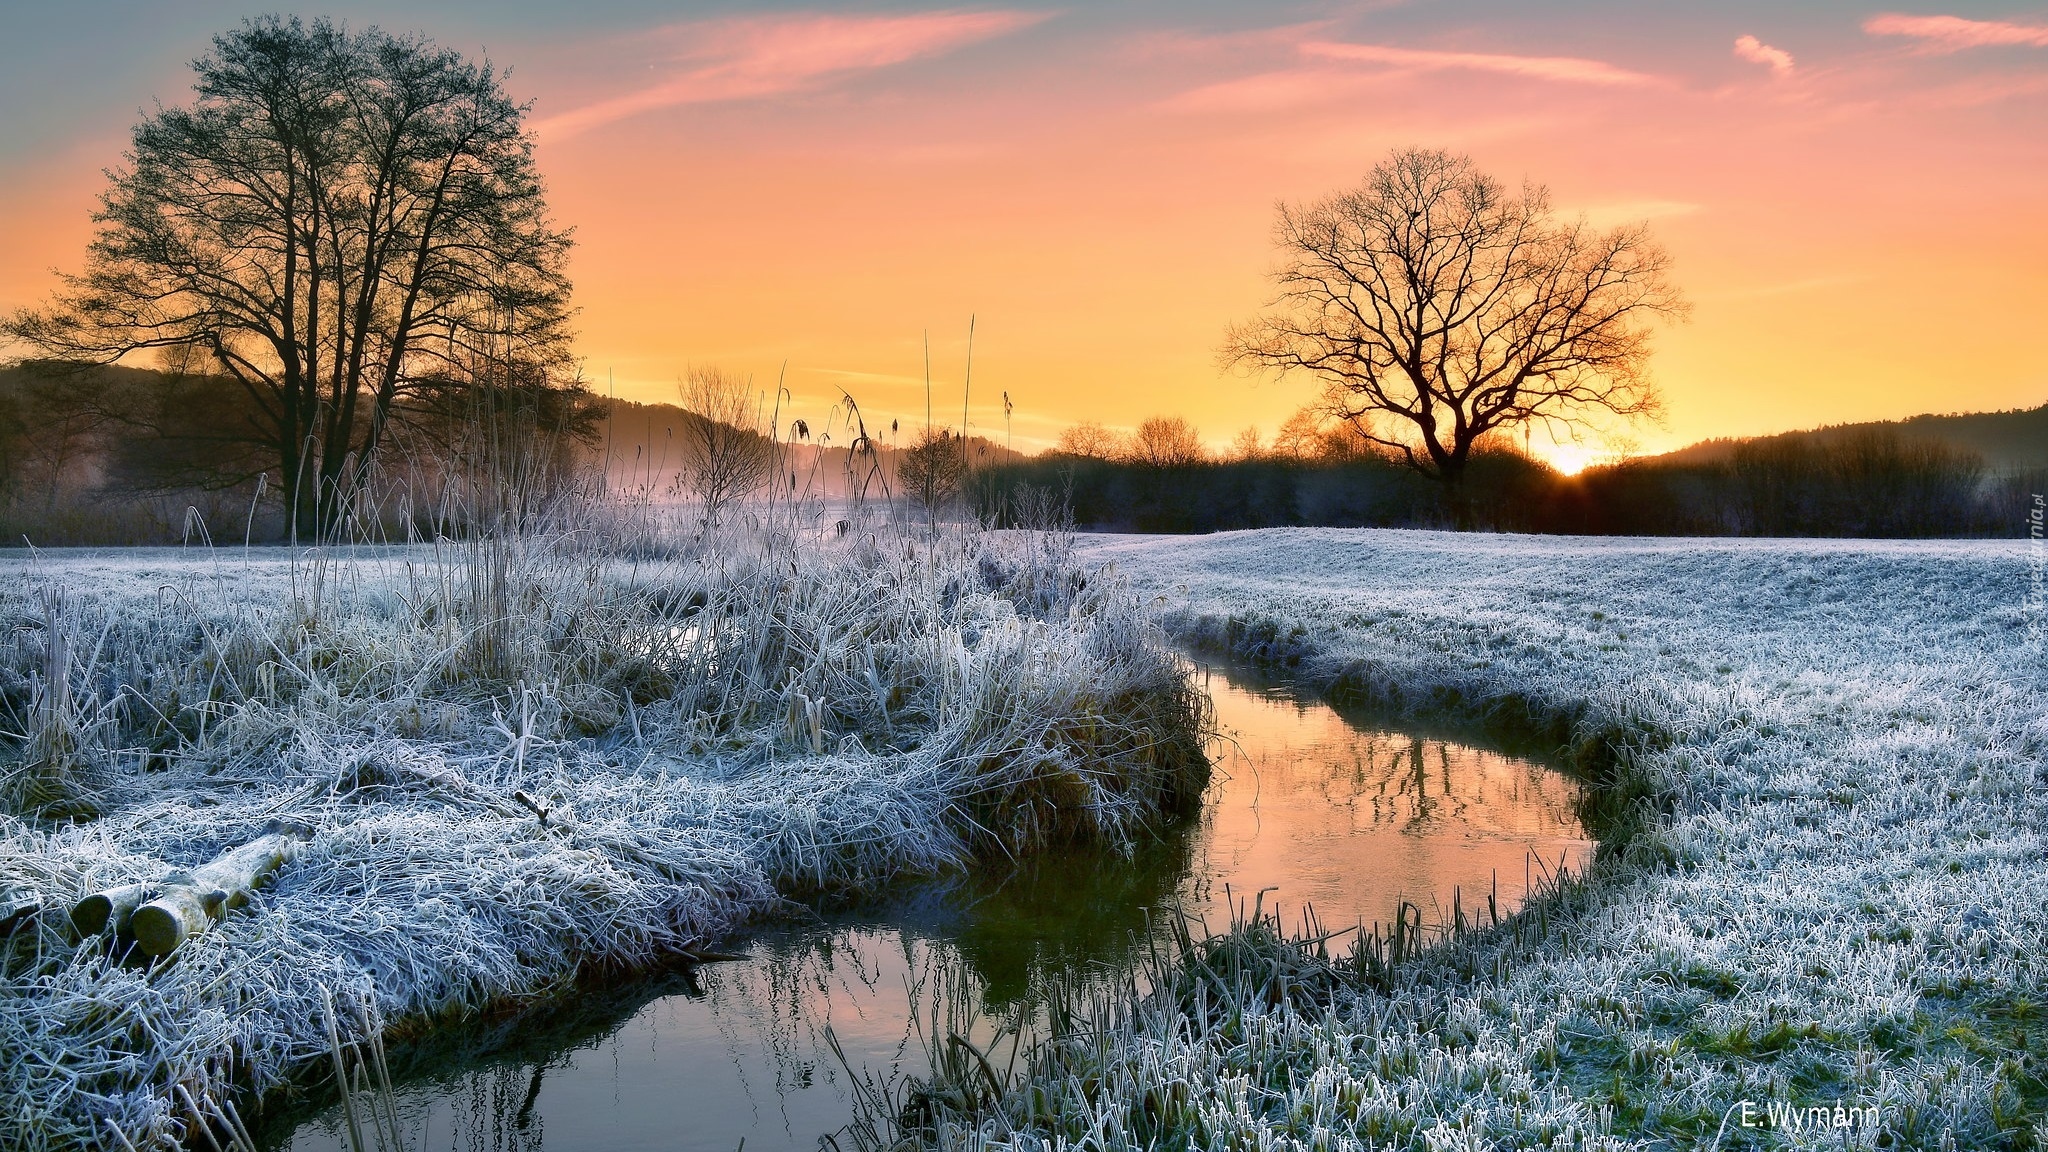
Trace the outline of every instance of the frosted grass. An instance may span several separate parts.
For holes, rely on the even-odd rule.
[[[2044,941],[2048,931],[2048,653],[2026,635],[2024,549],[2012,542],[1586,540],[1387,531],[1277,530],[1191,538],[1098,537],[1085,547],[1151,594],[1177,637],[1290,669],[1295,679],[1394,710],[1488,722],[1545,735],[1608,793],[1607,842],[1589,877],[1565,885],[1504,926],[1439,946],[1393,978],[1285,943],[1267,924],[1160,963],[1148,987],[1095,1003],[998,1103],[934,1118],[911,1138],[952,1148],[1351,1148],[2034,1147],[2044,1144]],[[1773,1106],[1875,1108],[1879,1123],[1792,1131],[1744,1125]],[[1249,956],[1239,977],[1210,990],[1219,947]]]
[[[11,627],[0,657],[0,895],[31,910],[11,920],[0,967],[0,1100],[9,1148],[206,1147],[186,1099],[242,1105],[324,1066],[323,998],[339,1003],[344,1040],[432,1027],[436,1020],[568,990],[577,980],[673,961],[797,900],[1084,838],[1120,844],[1201,795],[1206,705],[1123,586],[1075,564],[1062,536],[810,543],[737,531],[643,562],[562,535],[325,552],[56,552],[8,560],[0,607]],[[152,966],[101,938],[78,940],[64,914],[84,894],[198,864],[283,817],[311,826],[312,840],[255,902]]]

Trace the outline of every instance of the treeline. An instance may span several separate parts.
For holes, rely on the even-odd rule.
[[[1186,533],[1282,526],[1435,527],[1584,535],[1721,535],[1887,537],[2004,536],[2023,534],[2032,493],[2048,491],[2048,470],[1993,474],[1974,451],[1876,429],[1845,436],[1784,436],[1736,445],[1725,460],[1664,462],[1651,457],[1566,475],[1499,444],[1475,455],[1460,489],[1450,491],[1383,454],[1354,450],[1299,454],[1249,454],[1233,459],[1183,459],[1163,466],[1126,453],[1116,459],[1059,452],[977,474],[974,487],[975,510],[986,522],[1005,523],[1037,493],[1053,492],[1066,501],[1078,525],[1094,529]]]
[[[288,538],[290,530],[273,442],[259,401],[233,380],[206,373],[34,361],[0,369],[0,543],[131,545],[175,542],[198,534],[266,542]],[[402,539],[408,534],[455,530],[481,519],[531,516],[538,505],[578,481],[601,435],[602,402],[579,386],[516,367],[418,381],[393,405],[387,439],[377,455],[371,482],[353,503],[356,534]]]
[[[368,484],[351,499],[346,536],[393,540],[461,533],[482,522],[524,521],[567,498],[601,495],[631,504],[702,503],[707,444],[759,445],[772,464],[728,495],[743,499],[767,491],[814,500],[907,498],[905,465],[920,434],[893,425],[867,429],[847,404],[807,417],[764,411],[757,427],[740,429],[670,403],[644,404],[598,396],[574,380],[563,381],[527,367],[484,364],[469,372],[412,381],[394,402]],[[202,372],[35,361],[0,368],[0,546],[167,544],[201,535],[263,543],[290,539],[274,433],[258,399],[232,379]],[[959,463],[951,477],[1024,459],[979,435],[962,444],[937,429],[943,461]],[[925,494],[950,505],[956,493],[951,479]]]

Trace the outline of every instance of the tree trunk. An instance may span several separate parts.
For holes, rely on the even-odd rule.
[[[1467,530],[1471,528],[1475,520],[1466,473],[1466,459],[1461,456],[1452,456],[1439,462],[1437,477],[1444,508],[1456,529]]]
[[[175,872],[154,883],[131,884],[87,896],[72,908],[72,922],[82,933],[93,934],[109,929],[130,933],[148,956],[166,956],[186,940],[206,931],[229,911],[247,904],[253,892],[293,858],[307,837],[303,828],[279,827],[188,872]]]

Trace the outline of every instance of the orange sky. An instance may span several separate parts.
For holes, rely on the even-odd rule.
[[[556,215],[577,228],[576,276],[587,374],[629,399],[666,399],[687,363],[721,363],[787,382],[813,413],[847,388],[877,421],[923,419],[922,336],[929,329],[941,419],[958,420],[968,317],[977,316],[973,390],[975,430],[1003,437],[1002,392],[1014,399],[1016,446],[1033,449],[1077,418],[1128,426],[1153,413],[1182,413],[1219,445],[1247,423],[1270,431],[1313,392],[1307,382],[1255,383],[1219,374],[1213,356],[1226,324],[1253,315],[1265,295],[1273,205],[1351,184],[1392,147],[1415,144],[1467,151],[1498,177],[1548,182],[1561,206],[1607,221],[1647,218],[1674,255],[1693,319],[1660,335],[1654,367],[1669,413],[1610,442],[1654,451],[1701,438],[1936,411],[2032,406],[2047,402],[2048,10],[1982,7],[1949,15],[1844,6],[1573,4],[1546,6],[1443,4],[1249,6],[1176,4],[1057,8],[646,11],[622,0],[573,21],[538,7],[451,5],[444,16],[342,6],[335,15],[429,34],[515,67],[510,87],[531,98]],[[93,196],[142,104],[185,99],[185,62],[236,15],[229,4],[114,31],[134,42],[68,69],[62,52],[85,33],[50,15],[0,55],[11,127],[0,131],[0,308],[28,303],[49,289],[48,268],[78,264]]]

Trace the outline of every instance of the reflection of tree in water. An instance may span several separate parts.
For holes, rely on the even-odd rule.
[[[1275,792],[1312,794],[1326,806],[1356,812],[1361,827],[1393,826],[1406,833],[1428,836],[1457,821],[1490,831],[1505,816],[1518,830],[1577,835],[1574,811],[1579,789],[1569,780],[1522,757],[1447,738],[1390,729],[1390,717],[1297,696],[1288,690],[1244,686],[1222,669],[1212,669],[1211,692],[1257,702],[1232,741],[1216,749],[1225,763],[1250,761],[1269,800]]]
[[[510,1064],[490,1066],[466,1078],[465,1090],[468,1118],[467,1126],[450,1133],[450,1148],[479,1152],[538,1152],[543,1146],[542,1124],[534,1110],[548,1065],[544,1062],[525,1067]]]
[[[916,980],[922,971],[946,961],[942,947],[889,932],[851,926],[767,937],[746,962],[713,966],[704,974],[713,1025],[722,1038],[740,1084],[757,1113],[764,1099],[747,1080],[747,1052],[757,1049],[766,1059],[772,1078],[768,1100],[778,1101],[819,1084],[838,1085],[843,1075],[824,1041],[824,1030],[840,1009],[840,1027],[846,1027],[845,1013],[889,1002],[902,990],[901,979]],[[910,1044],[907,1024],[893,1058],[900,1060]],[[902,965],[892,973],[899,981],[891,987],[892,959]]]
[[[1345,755],[1329,757],[1330,771],[1314,784],[1317,790],[1328,802],[1358,809],[1363,805],[1371,824],[1397,823],[1405,833],[1422,834],[1434,831],[1441,823],[1461,817],[1478,797],[1479,779],[1460,780],[1452,769],[1452,748],[1443,742],[1392,733],[1363,731],[1342,750]],[[1437,776],[1432,789],[1431,770]]]
[[[1171,827],[1127,854],[1080,846],[1039,854],[1006,871],[949,876],[904,888],[886,907],[867,911],[864,926],[851,925],[767,938],[749,963],[708,967],[702,975],[718,1030],[734,1056],[751,1045],[768,1055],[776,1098],[820,1082],[839,1085],[845,1077],[824,1040],[827,1023],[844,1035],[857,1027],[873,1042],[877,1025],[899,1027],[889,1051],[869,1054],[897,1067],[924,1059],[913,1014],[929,1015],[964,990],[988,1013],[975,1030],[992,1030],[1026,1008],[1033,985],[1052,975],[1119,966],[1153,926],[1146,909],[1168,906],[1189,870],[1192,824]]]

